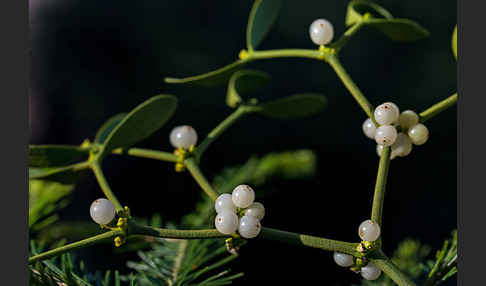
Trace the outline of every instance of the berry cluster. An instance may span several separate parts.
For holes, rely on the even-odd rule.
[[[372,242],[377,240],[380,236],[381,232],[379,225],[371,220],[366,220],[360,224],[358,232],[361,239],[368,242]],[[359,268],[359,273],[360,271],[362,277],[367,280],[376,280],[381,274],[381,269],[379,268],[371,262],[368,262],[366,265]],[[344,267],[350,267],[356,264],[353,257],[354,256],[338,252],[334,252],[333,256],[334,260],[339,266]]]
[[[428,140],[429,134],[427,127],[419,122],[419,116],[413,111],[407,110],[400,113],[398,106],[391,102],[380,104],[374,111],[374,119],[379,126],[377,127],[371,118],[366,119],[362,126],[364,134],[371,139],[374,139],[377,143],[377,153],[380,157],[384,146],[391,146],[390,158],[393,159],[398,156],[403,157],[407,156],[412,151],[412,144],[417,145],[422,145]]]
[[[265,209],[262,203],[254,202],[255,196],[255,192],[249,185],[239,185],[233,190],[232,194],[223,194],[218,197],[215,202],[215,209],[217,213],[215,220],[215,228],[221,233],[229,235],[238,230],[238,233],[244,238],[254,238],[260,233],[261,229],[260,220],[265,216]]]

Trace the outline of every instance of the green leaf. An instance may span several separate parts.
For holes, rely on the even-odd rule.
[[[418,40],[423,39],[429,36],[429,32],[417,23],[408,19],[396,19],[372,19],[366,20],[366,25],[374,27],[378,29],[382,32],[389,38],[394,41],[409,42]]]
[[[457,62],[457,25],[456,25],[453,32],[452,39],[452,49],[454,56]]]
[[[287,97],[270,102],[259,105],[257,111],[264,115],[272,118],[285,119],[299,118],[303,117],[310,116],[319,112],[327,105],[327,98],[321,95],[311,94],[298,94],[291,96]]]
[[[226,101],[227,105],[233,108],[237,106],[242,100],[240,95],[246,94],[252,92],[266,84],[271,79],[270,75],[264,72],[259,71],[247,70],[241,70],[234,73],[230,79],[228,85]]]
[[[214,87],[226,83],[233,73],[238,70],[244,67],[248,60],[237,60],[231,64],[219,69],[200,75],[182,78],[171,78],[169,77],[164,79],[165,82],[171,84],[184,84],[200,86],[207,87]]]
[[[249,51],[255,50],[261,42],[269,31],[276,20],[278,16],[281,5],[281,0],[256,0],[251,10],[248,22],[246,35],[247,39],[247,47]]]
[[[379,18],[392,19],[393,17],[389,11],[382,7],[370,1],[364,0],[356,0],[350,2],[348,6],[347,11],[345,23],[348,27],[358,22],[363,18],[366,13],[368,13],[375,18]]]
[[[69,165],[78,162],[82,161],[87,159],[89,155],[89,148],[85,148],[73,145],[29,145],[29,167],[56,167]]]
[[[77,182],[82,174],[84,173],[88,167],[84,166],[83,168],[79,168],[78,164],[61,167],[39,168],[35,167],[29,167],[29,180],[36,179],[48,181],[58,182],[68,184],[73,184]]]
[[[100,155],[108,153],[117,148],[127,148],[147,138],[160,128],[171,118],[175,111],[177,104],[177,98],[171,95],[158,95],[147,100],[138,106],[125,116],[117,126],[110,132],[105,141],[103,151]]]
[[[113,116],[106,121],[100,128],[96,134],[94,141],[96,143],[100,144],[104,144],[108,136],[112,131],[123,119],[127,114],[128,113],[120,113]]]

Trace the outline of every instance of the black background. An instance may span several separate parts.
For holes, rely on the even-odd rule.
[[[210,89],[165,86],[163,76],[185,76],[206,72],[234,61],[245,44],[245,29],[251,2],[247,1],[157,1],[40,1],[31,3],[32,47],[31,99],[33,104],[31,143],[78,144],[84,139],[93,137],[98,127],[111,115],[128,110],[157,93],[171,93],[179,96],[180,102],[176,116],[154,136],[139,145],[169,151],[168,134],[173,126],[183,124],[193,125],[201,136],[209,131],[231,111],[224,105],[225,87]],[[227,166],[242,163],[252,154],[265,154],[269,151],[308,148],[316,151],[319,161],[319,174],[311,181],[275,182],[277,194],[263,200],[268,212],[262,225],[280,229],[351,241],[358,240],[357,229],[360,222],[368,218],[378,161],[373,142],[362,135],[361,124],[366,117],[330,68],[326,64],[300,59],[281,59],[255,63],[252,67],[272,73],[272,84],[257,95],[261,99],[277,98],[299,92],[320,92],[328,96],[329,108],[320,115],[297,121],[277,121],[256,117],[248,118],[238,123],[208,150],[201,164],[205,174],[211,177]],[[377,32],[367,29],[360,32],[341,53],[343,64],[373,105],[392,100],[403,109],[422,110],[456,91],[456,66],[450,50],[450,37],[456,21],[456,1],[441,1],[440,6],[432,1],[378,1],[396,17],[412,18],[431,31],[430,39],[410,44],[393,43]],[[410,156],[394,160],[390,170],[385,207],[384,230],[385,250],[390,256],[397,243],[407,236],[417,238],[437,249],[456,225],[456,112],[454,108],[427,122],[431,135],[426,145],[414,148]],[[198,187],[187,174],[174,174],[172,165],[132,158],[111,158],[104,166],[109,182],[123,204],[128,204],[135,215],[146,216],[158,211],[167,220],[176,221],[191,210],[198,196]],[[247,247],[233,268],[247,273],[240,283],[258,283],[263,275],[284,283],[291,277],[305,284],[322,281],[332,285],[348,285],[359,277],[335,266],[330,253],[261,241]],[[260,49],[314,47],[308,36],[308,26],[316,18],[326,18],[334,24],[336,36],[343,32],[347,1],[285,1],[278,23]],[[89,204],[102,195],[93,177],[87,177],[76,188],[73,204],[63,212],[63,220],[88,220]],[[82,258],[97,257],[91,264],[94,269],[122,268],[125,262],[94,246],[83,251]],[[103,251],[107,257],[101,259],[94,251]]]

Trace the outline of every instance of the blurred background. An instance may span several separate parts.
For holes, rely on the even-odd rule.
[[[86,138],[92,139],[103,122],[116,113],[128,111],[151,96],[162,93],[174,94],[180,99],[177,113],[162,130],[137,146],[172,151],[167,135],[174,126],[185,124],[194,126],[201,138],[232,112],[225,104],[226,86],[207,88],[169,86],[162,81],[165,76],[182,77],[204,73],[233,62],[245,44],[245,29],[252,1],[166,1],[162,0],[120,1],[30,0],[32,50],[30,107],[31,113],[31,144],[79,144]],[[261,199],[268,211],[262,226],[349,241],[358,241],[357,228],[369,216],[378,161],[374,143],[363,135],[360,124],[367,118],[328,65],[307,59],[279,59],[252,63],[250,67],[268,72],[273,77],[269,86],[253,95],[264,101],[303,92],[322,93],[328,97],[328,108],[320,114],[303,120],[283,121],[251,116],[238,122],[208,149],[202,161],[202,170],[210,179],[226,167],[244,163],[253,155],[264,155],[270,152],[303,149],[313,150],[317,157],[317,171],[312,179],[276,180],[264,188],[270,193]],[[410,44],[394,43],[375,30],[364,28],[341,52],[342,64],[374,106],[390,100],[402,109],[420,111],[456,92],[456,65],[450,47],[452,31],[456,22],[456,1],[400,1],[375,1],[386,8],[395,16],[415,20],[431,32],[430,38]],[[417,238],[436,251],[456,226],[456,130],[456,111],[455,107],[426,122],[431,134],[427,144],[415,148],[408,157],[392,160],[387,187],[383,232],[385,252],[391,255],[398,243],[406,237]],[[171,164],[135,158],[110,157],[103,166],[112,188],[122,203],[128,205],[135,215],[148,217],[157,212],[167,221],[179,222],[181,217],[191,212],[199,198],[199,188],[187,173],[175,173]],[[289,279],[299,279],[301,284],[346,285],[359,282],[359,276],[334,265],[331,253],[264,241],[253,241],[231,267],[236,271],[245,271],[245,276],[236,284],[257,283],[264,277],[285,285]],[[279,20],[259,49],[300,48],[315,48],[308,35],[308,27],[315,18],[325,18],[333,22],[336,38],[345,31],[344,18],[348,1],[302,1],[284,1]],[[92,201],[102,195],[94,176],[86,176],[77,185],[70,205],[62,211],[60,221],[90,221],[89,208]],[[85,249],[77,254],[91,270],[121,269],[127,271],[125,260],[137,258],[132,254],[112,255],[111,248],[98,246]]]

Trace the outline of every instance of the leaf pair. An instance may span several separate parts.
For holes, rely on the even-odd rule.
[[[362,21],[366,26],[370,26],[377,29],[383,33],[389,38],[394,41],[409,42],[419,40],[429,36],[429,32],[417,23],[409,19],[395,18],[391,15],[391,13],[382,7],[370,1],[364,0],[354,0],[349,3],[347,10],[346,18],[345,22],[348,27]],[[364,17],[368,13],[371,17]]]
[[[281,0],[256,0],[252,7],[248,21],[246,34],[247,46],[248,51],[252,51],[257,48],[269,32],[277,18],[281,5]],[[244,58],[224,67],[205,74],[183,78],[166,78],[164,79],[166,83],[177,84],[190,84],[208,87],[217,86],[226,83],[233,73],[243,68],[250,60]]]
[[[147,138],[164,125],[174,114],[177,104],[177,98],[171,95],[159,95],[151,98],[141,104],[135,108],[128,114],[123,113],[115,115],[105,122],[98,131],[93,144],[87,144],[89,147],[70,145],[29,145],[29,152],[30,161],[29,166],[29,179],[40,179],[56,181],[74,182],[82,171],[88,167],[86,163],[90,160],[90,154],[94,154],[94,159],[101,159],[117,148],[127,148]],[[92,152],[96,149],[101,150],[96,154]]]
[[[290,119],[308,116],[318,113],[327,105],[327,101],[324,96],[315,94],[299,94],[256,105],[251,107],[253,112],[256,112],[271,118],[284,119]],[[228,85],[226,101],[229,107],[234,107],[243,102],[242,95],[252,92],[268,83],[271,78],[269,74],[260,71],[246,70],[242,70],[233,74],[229,81]]]

